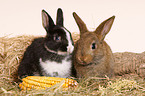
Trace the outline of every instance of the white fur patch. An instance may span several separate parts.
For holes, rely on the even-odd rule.
[[[71,74],[71,69],[72,65],[71,67],[71,61],[68,61],[66,60],[67,58],[62,61],[62,63],[58,63],[53,61],[46,60],[48,61],[43,62],[41,57],[39,61],[40,61],[40,64],[42,68],[46,75],[53,77],[59,77],[66,78],[70,76]]]
[[[73,47],[72,42],[70,35],[70,34],[64,27],[63,29],[66,33],[66,37],[68,41],[67,51],[68,53],[72,53],[74,49],[74,45]]]

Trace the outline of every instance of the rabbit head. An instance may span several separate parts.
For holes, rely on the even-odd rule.
[[[55,25],[52,19],[48,13],[44,10],[42,10],[42,22],[43,26],[45,29],[47,33],[44,44],[45,48],[50,52],[55,53],[61,55],[71,54],[72,53],[74,48],[72,39],[71,34],[63,25],[63,13],[61,9],[59,8],[57,12],[57,18],[56,23]]]
[[[114,62],[113,61],[109,59],[112,58],[112,52],[110,48],[104,40],[104,39],[106,35],[110,30],[114,20],[115,16],[113,16],[103,22],[97,27],[95,31],[91,32],[87,29],[86,25],[76,13],[74,11],[73,15],[78,26],[80,31],[80,39],[76,42],[74,52],[74,65],[76,69],[77,73],[77,75],[84,74],[85,74],[85,71],[93,70],[97,70],[99,71],[99,67],[101,68],[102,66],[102,70],[107,70],[107,67],[110,71],[110,62]],[[94,66],[101,64],[100,66],[98,66],[98,69]],[[89,68],[88,66],[93,66]],[[95,68],[97,69],[92,69]],[[104,63],[102,64],[100,63]],[[104,65],[104,69],[103,67]],[[103,73],[102,71],[101,73]]]

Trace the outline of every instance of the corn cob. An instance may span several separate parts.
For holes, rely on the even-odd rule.
[[[19,84],[19,87],[23,90],[38,89],[45,89],[53,86],[54,85],[59,83],[64,80],[65,81],[63,85],[61,86],[64,88],[73,87],[77,85],[78,84],[77,81],[70,79],[66,78],[52,77],[38,76],[29,76],[27,77],[22,79],[23,82]]]

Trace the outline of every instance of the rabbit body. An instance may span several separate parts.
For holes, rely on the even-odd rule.
[[[73,15],[75,19],[77,24],[78,24],[80,31],[80,39],[76,42],[74,50],[73,60],[74,66],[76,70],[76,73],[78,78],[94,76],[98,76],[103,77],[106,75],[110,77],[114,75],[113,69],[114,65],[114,60],[112,52],[109,46],[104,40],[105,36],[109,31],[111,27],[115,17],[114,16],[101,23],[97,29],[93,32],[88,31],[85,24],[81,19],[76,13],[73,13]]]
[[[20,63],[18,70],[18,76],[21,78],[28,76],[34,76],[32,75],[43,76],[58,77],[62,77],[64,78],[69,77],[75,75],[75,72],[72,63],[72,53],[74,48],[72,38],[70,32],[64,27],[63,26],[63,17],[62,10],[60,9],[58,9],[57,15],[57,19],[56,23],[58,23],[55,25],[52,19],[46,11],[42,10],[42,20],[43,26],[45,29],[47,33],[46,37],[38,38],[33,40],[32,44],[29,46],[28,47],[25,52],[21,62]]]

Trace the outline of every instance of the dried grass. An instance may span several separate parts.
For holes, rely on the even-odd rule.
[[[34,40],[34,36],[20,36],[16,37],[10,38],[5,37],[1,37],[0,40],[0,66],[1,70],[0,68],[0,73],[2,77],[5,76],[3,77],[8,76],[8,77],[11,76],[9,77],[13,76],[13,73],[14,75],[16,71],[21,59],[26,48],[31,42],[33,38]]]
[[[125,73],[133,73],[137,74],[142,77],[145,78],[145,52],[141,53],[133,53],[129,52],[126,52],[122,53],[114,53],[114,57],[116,65],[115,63],[115,73],[119,75],[123,75]]]
[[[33,95],[47,95],[45,96],[51,95],[49,96],[54,95],[56,96],[61,95],[68,95],[66,96],[73,95],[77,96],[92,95],[132,95],[130,94],[139,95],[145,95],[145,86],[144,79],[139,77],[138,75],[132,74],[120,76],[109,79],[108,77],[104,78],[102,78],[92,77],[79,80],[80,82],[78,86],[79,87],[73,88],[67,91],[63,91],[60,89],[54,92],[55,91],[47,89],[45,90],[39,90],[21,91],[19,90],[18,85],[16,82],[13,82],[17,75],[17,69],[22,57],[25,50],[28,45],[30,45],[33,39],[37,37],[33,36],[18,36],[16,37],[9,38],[7,37],[1,37],[0,40],[0,94],[3,95],[28,95],[26,96]],[[114,54],[117,65],[121,63],[123,67],[121,67],[118,69],[128,67],[124,65],[129,65],[127,66],[135,65],[139,65],[139,66],[145,63],[145,52],[141,54],[133,53],[116,53]],[[73,38],[75,42],[78,40],[79,36],[78,34],[74,33],[73,34]],[[132,73],[135,73],[137,72],[137,67],[129,67]],[[129,71],[122,71],[121,69],[121,72],[125,72],[127,73]],[[135,72],[134,72],[131,68],[135,69]],[[129,69],[124,69],[127,70]]]

